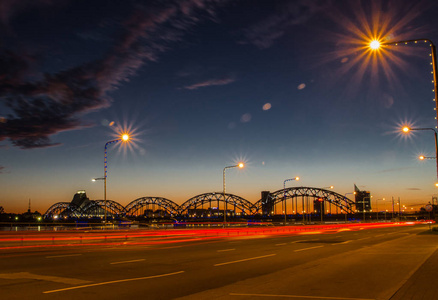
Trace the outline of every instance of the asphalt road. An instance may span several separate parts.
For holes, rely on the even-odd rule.
[[[351,230],[342,229],[322,233],[314,232],[304,232],[299,234],[239,236],[215,238],[198,237],[195,233],[188,236],[168,239],[165,243],[143,244],[96,245],[31,248],[19,248],[0,250],[0,299],[119,299],[304,299],[364,300],[368,299],[430,299],[426,298],[403,298],[407,295],[419,293],[411,282],[436,254],[438,243],[438,235],[423,234],[429,227],[422,225],[411,226],[368,229],[355,228]],[[401,292],[406,295],[400,298]]]

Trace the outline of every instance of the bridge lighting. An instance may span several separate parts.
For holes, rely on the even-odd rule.
[[[238,168],[242,168],[240,169],[244,168],[244,163],[239,163],[238,166]]]
[[[409,133],[411,130],[411,128],[407,126],[405,126],[402,128],[402,132],[407,133]]]
[[[420,160],[424,160],[426,158],[422,155],[420,155],[419,158]]]

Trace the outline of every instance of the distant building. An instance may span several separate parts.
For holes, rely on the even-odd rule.
[[[86,194],[85,190],[80,190],[76,192],[71,202],[71,205],[73,205],[79,208],[83,208],[89,204],[90,202],[90,201]]]
[[[365,212],[367,212],[371,211],[371,200],[370,191],[361,191],[356,187],[358,186],[354,185],[355,195],[356,210],[359,212],[363,212],[365,209]]]
[[[269,191],[263,191],[261,192],[262,206],[262,213],[264,216],[268,215],[272,215],[274,210],[274,200],[271,195]]]

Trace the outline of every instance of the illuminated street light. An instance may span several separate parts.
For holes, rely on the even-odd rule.
[[[380,42],[378,40],[374,40],[370,42],[370,47],[375,50],[379,49],[380,47]]]
[[[299,181],[300,179],[301,178],[297,176],[294,178],[284,180],[284,185],[283,183],[284,189],[283,188],[284,192],[284,225],[286,225],[287,214],[286,205],[286,192],[285,190],[286,182],[296,180],[294,181]],[[303,222],[304,220],[304,215],[303,217]],[[293,201],[293,199],[291,200]],[[292,203],[293,206],[293,202]],[[293,211],[293,208],[292,209]]]
[[[345,223],[347,223],[348,219],[347,203],[347,195],[351,194],[356,195],[356,192],[352,192],[348,193],[345,193],[344,197],[345,205]]]
[[[120,138],[110,141],[109,141],[105,144],[104,159],[104,177],[102,178],[94,178],[93,181],[100,180],[104,180],[104,219],[105,225],[107,222],[107,193],[106,189],[107,185],[107,149],[108,145],[122,141],[124,142],[128,142],[130,138],[128,134],[124,133]]]
[[[438,123],[438,91],[437,86],[438,76],[437,72],[436,53],[436,48],[433,42],[429,39],[414,39],[412,40],[397,41],[389,42],[383,42],[376,40],[370,41],[369,46],[372,49],[376,51],[382,47],[385,46],[389,45],[393,45],[397,46],[399,44],[417,43],[421,41],[424,41],[425,43],[429,43],[431,48],[431,53],[430,55],[432,59],[432,69],[434,89],[433,91],[435,96],[433,100],[434,102],[435,100],[436,119]]]
[[[436,159],[436,157],[429,157],[421,155],[417,158],[419,158],[419,160],[432,159]]]
[[[411,132],[409,131],[418,131],[427,130],[431,130],[434,132],[435,144],[435,152],[436,156],[435,157],[436,161],[437,175],[437,181],[438,179],[438,144],[437,133],[436,129],[432,128],[411,128],[407,126],[405,126],[402,128],[402,132],[406,133],[406,134]],[[419,159],[422,160],[426,159],[426,158],[430,159],[430,157],[420,156]]]
[[[381,198],[383,199],[376,199],[376,210],[377,214],[376,219],[378,221],[379,214],[378,216],[379,213],[378,208],[378,200],[386,201],[385,200],[385,198]],[[385,220],[386,222],[386,219]]]
[[[223,169],[223,188],[224,206],[224,228],[226,224],[227,201],[226,200],[226,172],[224,172],[228,169],[233,168],[240,168],[240,169],[244,168],[244,163],[241,162],[241,163],[232,166],[228,166]]]

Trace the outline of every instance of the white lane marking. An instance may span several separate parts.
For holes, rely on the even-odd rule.
[[[244,259],[228,262],[216,264],[213,266],[220,266],[230,264],[242,262],[252,260],[264,258],[274,256],[277,254],[269,254],[271,255],[267,255],[255,257]]]
[[[294,250],[294,252],[304,251],[307,250],[319,248],[323,247],[325,246],[320,245],[322,246],[318,246],[306,248]]]
[[[146,259],[136,259],[138,260],[123,261],[117,262],[113,262],[109,264],[118,264],[129,263],[143,261]]]
[[[334,243],[330,245],[335,245],[346,244],[352,241],[350,240],[342,242],[338,243]]]
[[[384,235],[386,234],[382,234],[374,236],[375,237],[385,236]]]
[[[291,298],[297,298],[316,299],[324,299],[343,300],[375,300],[375,299],[355,298],[334,297],[312,296],[308,296],[290,295],[286,295],[266,294],[253,294],[233,293],[228,294],[231,296],[244,296],[263,297],[272,297]]]
[[[5,279],[31,279],[48,281],[62,283],[74,285],[75,284],[83,284],[88,283],[91,281],[77,279],[73,278],[60,277],[56,276],[51,276],[34,274],[27,272],[21,272],[17,273],[14,273],[0,274],[0,278]]]
[[[278,243],[280,244],[275,244],[275,246],[280,246],[288,244],[286,243]]]
[[[49,256],[44,257],[46,258],[52,258],[67,257],[80,256],[83,254],[70,254],[69,255],[65,255]]]
[[[358,239],[357,241],[368,239],[371,237],[366,237],[364,238]]]
[[[78,286],[67,288],[54,290],[46,291],[42,292],[45,294],[58,292],[77,289],[85,288],[89,287],[105,285],[119,283],[133,281],[143,280],[157,278],[175,275],[180,274],[185,272],[183,271],[178,271],[178,272],[156,275],[144,277],[134,278],[125,279],[112,281],[98,283],[85,285]]]
[[[299,241],[290,242],[292,243],[296,243],[308,241],[306,240],[297,240]]]
[[[217,250],[217,252],[222,252],[233,251],[236,249],[225,249],[221,250]]]
[[[317,241],[321,239],[308,239],[306,240],[300,240],[292,242],[290,243],[295,243],[304,242]]]

